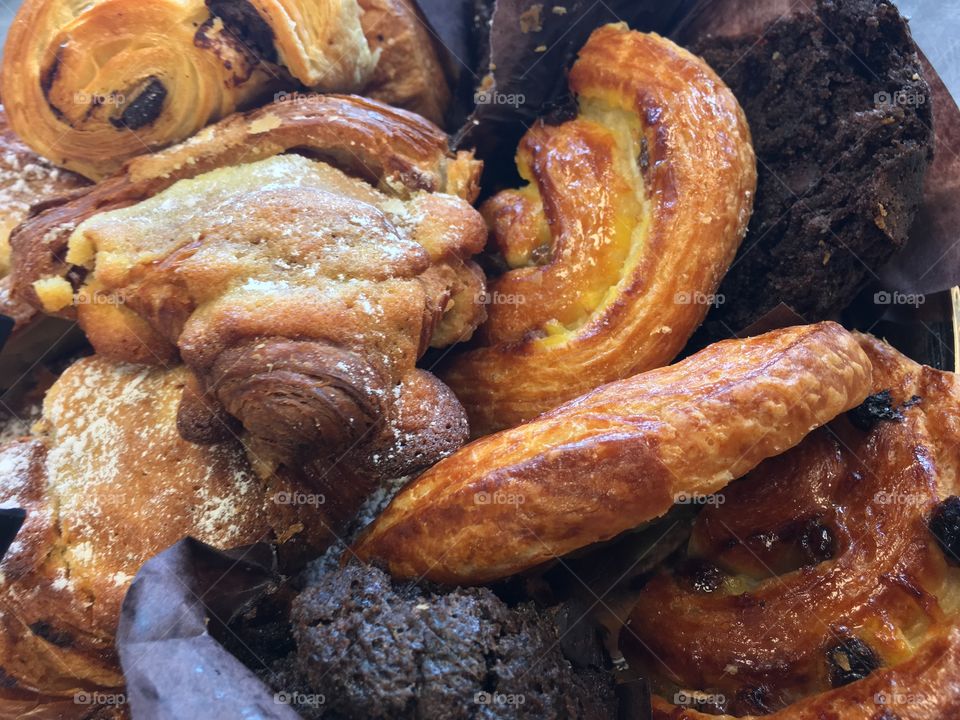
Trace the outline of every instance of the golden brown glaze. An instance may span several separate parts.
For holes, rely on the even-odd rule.
[[[244,0],[240,2],[155,0],[150,2],[122,0],[31,0],[23,3],[11,27],[4,50],[2,93],[14,129],[32,149],[56,163],[96,180],[115,172],[126,159],[184,140],[209,123],[268,98],[275,92],[300,82],[319,91],[348,92],[360,90],[373,73],[378,57],[371,51],[360,24],[361,9],[357,3],[341,0]]]
[[[872,393],[888,390],[900,419],[881,421],[871,427],[844,417],[809,435],[797,448],[765,462],[722,492],[723,503],[706,506],[696,519],[686,557],[654,577],[641,592],[622,640],[662,695],[656,702],[655,718],[707,718],[723,712],[738,716],[766,715],[787,720],[839,718],[854,720],[952,718],[960,711],[960,644],[958,570],[947,563],[927,525],[936,503],[959,491],[957,474],[960,442],[960,383],[954,375],[918,365],[875,338],[859,336],[874,369]],[[677,690],[721,698],[708,714],[691,702],[674,708]],[[851,662],[846,648],[866,648],[874,657],[870,664]]]
[[[832,322],[777,331],[751,339],[720,342],[677,364],[606,385],[522,426],[478,440],[437,464],[403,490],[360,541],[355,551],[363,558],[384,564],[393,575],[467,584],[489,582],[538,565],[588,545],[606,540],[667,512],[681,493],[704,495],[716,492],[763,461],[797,444],[811,430],[864,400],[871,385],[870,363],[853,336]]]
[[[280,557],[317,553],[331,541],[322,504],[286,502],[298,488],[276,477],[263,481],[248,466],[241,445],[234,440],[211,446],[194,445],[181,439],[176,428],[177,403],[190,374],[183,368],[168,370],[118,364],[93,356],[71,366],[48,392],[44,402],[43,417],[32,438],[22,439],[0,450],[0,469],[3,475],[0,505],[27,509],[27,521],[0,566],[0,662],[5,678],[21,689],[72,698],[74,691],[122,687],[122,677],[113,646],[114,632],[125,590],[143,562],[187,535],[225,549],[263,540],[281,543]]]
[[[732,93],[704,62],[660,36],[630,31],[623,25],[609,25],[594,31],[570,73],[570,86],[579,101],[579,116],[560,125],[536,124],[521,140],[516,163],[528,186],[495,195],[482,209],[509,270],[492,282],[488,321],[482,329],[484,346],[458,357],[443,376],[466,406],[474,435],[519,424],[599,385],[667,364],[680,350],[700,322],[743,237],[750,216],[756,181],[755,161],[746,120]]]
[[[487,228],[465,197],[474,195],[479,164],[467,154],[450,155],[442,132],[412,114],[359,98],[323,97],[296,103],[284,102],[213,126],[179,147],[131,161],[123,173],[29,220],[15,239],[18,289],[45,310],[76,318],[99,353],[116,360],[161,364],[183,359],[199,382],[186,396],[179,424],[184,437],[201,443],[215,439],[224,414],[241,423],[256,469],[268,476],[282,465],[293,472],[344,461],[411,472],[462,445],[466,428],[459,403],[438,383],[419,383],[415,363],[427,349],[467,339],[484,317],[484,276],[470,258],[484,247]],[[401,405],[416,415],[413,402],[422,402],[456,433],[402,433]]]

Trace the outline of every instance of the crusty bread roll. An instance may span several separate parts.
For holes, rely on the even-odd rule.
[[[606,540],[666,513],[680,498],[713,494],[763,461],[797,444],[808,432],[863,401],[871,386],[871,364],[854,337],[834,322],[779,330],[753,338],[717,343],[677,364],[603,386],[524,425],[477,440],[431,468],[402,491],[359,541],[355,550],[362,559],[383,564],[395,577],[428,579],[453,584],[477,584],[496,580],[550,561],[588,545]]]
[[[475,436],[516,425],[602,384],[664,365],[675,357],[702,320],[747,228],[756,182],[755,160],[746,119],[733,94],[703,61],[658,35],[633,32],[623,24],[602,26],[591,35],[570,72],[570,87],[580,103],[578,117],[559,124],[536,123],[521,140],[516,163],[528,186],[494,195],[482,209],[509,270],[491,282],[487,323],[482,327],[482,346],[457,357],[443,376],[465,405]]]
[[[369,89],[366,94],[421,112],[440,122],[450,99],[439,56],[414,6],[403,0],[247,0],[228,2],[224,0],[98,0],[82,3],[71,0],[25,0],[10,30],[4,52],[2,92],[13,128],[31,148],[56,163],[96,180],[115,172],[126,159],[173,144],[234,111],[261,103],[276,93],[305,87],[314,92],[349,92]]]
[[[0,566],[0,662],[10,695],[40,694],[72,698],[75,692],[121,688],[123,682],[113,645],[114,631],[127,585],[145,560],[187,535],[224,549],[262,541],[281,542],[281,558],[299,547],[315,552],[326,546],[332,537],[322,521],[322,502],[293,502],[299,489],[277,478],[261,481],[250,468],[239,444],[233,440],[209,447],[182,441],[176,427],[177,403],[190,374],[184,368],[159,369],[115,363],[93,356],[70,366],[46,395],[42,417],[31,438],[19,440],[0,451],[4,482],[0,488],[0,506],[25,508],[27,520]]]
[[[707,504],[695,520],[688,549],[645,584],[621,638],[632,666],[653,681],[656,720],[756,716],[785,720],[887,720],[943,720],[960,716],[960,611],[957,604],[960,533],[960,378],[916,363],[876,338],[861,335],[858,340],[873,366],[872,396],[860,407],[810,435],[797,447],[764,463],[725,489],[719,502]]]

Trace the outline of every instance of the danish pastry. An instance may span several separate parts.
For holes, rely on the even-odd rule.
[[[440,582],[468,584],[488,582],[531,568],[593,543],[604,541],[666,513],[678,497],[713,494],[766,459],[796,445],[809,431],[862,402],[871,387],[871,364],[853,336],[834,323],[778,330],[755,338],[717,343],[679,363],[607,385],[521,426],[476,441],[437,464],[404,489],[359,541],[355,551],[362,559],[382,563],[395,577],[423,577]]]
[[[482,209],[509,270],[491,282],[488,320],[482,329],[481,346],[456,358],[442,376],[465,405],[475,435],[521,423],[599,385],[667,364],[682,348],[705,315],[712,296],[743,238],[751,211],[757,173],[748,126],[734,95],[703,61],[658,35],[632,32],[623,25],[608,25],[593,32],[570,72],[570,87],[580,103],[578,117],[558,125],[539,122],[522,138],[516,161],[528,186],[494,195]]]
[[[275,477],[266,482],[252,473],[239,444],[233,441],[207,447],[182,441],[176,429],[177,404],[190,375],[183,367],[168,370],[114,363],[95,356],[72,364],[46,394],[42,417],[32,437],[19,440],[0,451],[4,480],[0,488],[0,505],[26,509],[26,522],[0,564],[0,657],[5,679],[0,706],[19,695],[73,696],[77,691],[121,687],[123,682],[113,646],[113,636],[125,590],[142,563],[186,534],[225,549],[267,539],[281,543],[281,558],[296,546],[318,552],[332,539],[319,517],[323,506],[293,502],[297,488]]]
[[[361,91],[370,80],[374,94],[440,116],[446,101],[440,89],[446,80],[427,86],[427,75],[433,81],[440,64],[431,42],[422,42],[415,12],[404,0],[329,0],[157,1],[103,0],[83,4],[63,0],[29,0],[23,3],[8,36],[4,54],[2,93],[14,129],[35,151],[61,165],[97,180],[117,170],[124,160],[183,140],[211,122],[261,102],[278,91],[304,86],[323,92]],[[398,78],[408,60],[405,52],[414,48],[425,64],[422,77]],[[364,8],[370,8],[370,18],[363,22]]]
[[[484,317],[484,275],[469,258],[484,247],[487,228],[466,198],[474,197],[480,165],[465,153],[450,155],[443,132],[417,116],[360,98],[324,96],[296,106],[281,102],[211,127],[181,146],[132,160],[120,174],[24,223],[14,238],[18,292],[45,310],[77,318],[97,352],[117,360],[163,364],[181,357],[198,378],[181,407],[180,428],[186,438],[199,442],[221,439],[229,417],[243,426],[257,468],[267,476],[281,464],[300,469],[321,461],[320,477],[348,450],[357,456],[352,464],[383,467],[402,474],[460,446],[467,428],[461,406],[445,386],[414,368],[428,346],[441,347],[469,337]],[[364,182],[318,157],[370,179]],[[430,419],[417,406],[436,412]]]
[[[629,654],[654,681],[656,718],[762,715],[786,720],[907,718],[917,720],[955,717],[960,709],[960,628],[957,607],[957,540],[960,536],[958,488],[960,433],[960,383],[954,375],[918,365],[874,337],[858,338],[875,369],[870,401],[809,436],[785,455],[768,460],[723,491],[724,502],[707,505],[697,517],[686,555],[654,576],[641,591],[628,628],[620,635]]]

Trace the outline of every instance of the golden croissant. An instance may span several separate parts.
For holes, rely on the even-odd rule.
[[[769,460],[722,491],[723,502],[706,505],[695,521],[687,552],[645,584],[621,638],[632,661],[654,684],[654,718],[704,718],[755,715],[787,720],[910,718],[920,720],[954,717],[960,704],[960,619],[957,612],[957,552],[960,547],[960,454],[960,384],[955,375],[920,366],[876,338],[859,336],[874,370],[870,402],[812,434],[790,452]]]
[[[755,160],[746,119],[733,94],[703,61],[660,36],[630,31],[623,25],[608,25],[593,32],[570,72],[570,87],[580,103],[578,117],[558,125],[537,122],[522,139],[517,156],[518,169],[528,185],[493,196],[482,209],[509,270],[490,281],[489,319],[482,329],[481,346],[458,357],[442,375],[466,407],[474,435],[514,426],[602,384],[667,364],[683,347],[702,319],[747,229],[756,182]]]
[[[26,0],[11,27],[4,51],[2,94],[14,129],[32,149],[56,163],[96,180],[115,172],[126,159],[176,143],[236,110],[249,108],[278,93],[304,86],[316,92],[357,92],[373,81],[372,94],[441,116],[447,99],[440,89],[445,86],[437,55],[412,6],[401,0],[255,0],[234,3],[221,0],[97,0],[85,4],[60,0]],[[415,47],[424,64],[420,73],[402,80],[393,76]],[[371,11],[366,23],[364,5]]]
[[[204,443],[244,429],[256,468],[267,476],[282,466],[312,474],[316,482],[333,482],[332,466],[397,475],[428,464],[461,444],[467,429],[461,406],[443,384],[414,366],[429,346],[442,347],[469,337],[483,318],[484,275],[469,258],[484,247],[487,229],[467,199],[476,195],[480,165],[468,153],[450,154],[444,133],[415,115],[358,97],[325,96],[295,105],[280,102],[212,126],[181,146],[132,160],[121,173],[23,223],[13,238],[15,291],[45,311],[76,318],[98,352],[112,359],[161,364],[181,358],[195,375],[181,405],[180,428],[185,437]]]
[[[808,432],[863,401],[871,386],[871,363],[853,336],[833,322],[775,331],[755,338],[719,342],[677,364],[603,386],[524,425],[477,440],[435,465],[404,489],[357,543],[356,552],[361,558],[382,564],[395,576],[461,584],[481,584],[532,568],[594,543],[605,541],[666,513],[679,498],[713,494],[763,461],[797,444]]]

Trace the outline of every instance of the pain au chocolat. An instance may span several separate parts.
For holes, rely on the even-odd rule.
[[[516,425],[602,384],[671,362],[704,318],[712,296],[735,255],[750,217],[756,180],[755,160],[746,119],[733,94],[705,62],[658,35],[635,32],[620,24],[601,27],[592,34],[572,68],[569,81],[580,107],[575,118],[559,124],[536,123],[519,143],[517,166],[527,186],[495,195],[482,208],[508,269],[490,284],[489,319],[481,330],[479,346],[457,357],[442,375],[465,405],[475,436]]]
[[[117,363],[96,356],[78,361],[65,371],[45,396],[42,417],[31,435],[0,449],[0,506],[26,509],[26,522],[0,563],[0,664],[4,680],[0,695],[0,717],[34,717],[25,710],[61,700],[68,709],[42,717],[80,717],[91,708],[74,702],[75,693],[122,689],[123,681],[114,647],[114,634],[124,593],[143,562],[187,534],[223,549],[264,541],[278,542],[280,559],[290,558],[290,565],[323,549],[334,537],[322,521],[316,504],[291,500],[303,489],[276,476],[265,481],[254,473],[236,439],[207,447],[183,441],[176,428],[177,405],[190,373],[184,368],[163,369]]]
[[[314,468],[318,483],[341,458],[353,469],[397,475],[428,464],[462,444],[467,428],[461,407],[447,387],[414,365],[428,347],[443,347],[469,337],[484,317],[484,275],[470,258],[486,244],[486,227],[469,201],[475,197],[480,164],[468,153],[450,154],[444,133],[417,115],[353,96],[322,96],[296,103],[280,102],[210,127],[180,146],[130,161],[121,173],[34,216],[13,237],[16,293],[47,312],[77,318],[97,352],[116,360],[162,364],[182,359],[194,376],[181,404],[180,427],[184,436],[199,443],[220,440],[227,429],[242,430],[259,470],[266,476],[279,468]]]
[[[713,494],[763,461],[797,444],[809,431],[862,402],[871,388],[871,363],[853,336],[834,322],[775,331],[755,338],[719,342],[677,364],[603,386],[524,425],[477,440],[431,468],[403,490],[358,542],[355,552],[363,559],[382,564],[395,576],[461,584],[487,583],[545,563],[591,544],[604,541],[666,513],[679,497]]]
[[[960,419],[960,383],[955,375],[919,365],[876,338],[860,335],[859,341],[874,367],[871,401],[807,436],[797,447],[764,463],[723,490],[723,502],[706,505],[695,521],[688,548],[646,583],[620,639],[632,663],[651,678],[655,692],[653,717],[659,720],[761,715],[779,720],[888,720],[943,720],[960,716],[960,609],[957,590],[960,541]]]
[[[407,0],[205,0],[97,0],[83,4],[64,0],[25,0],[10,29],[4,50],[2,93],[14,129],[32,149],[56,163],[98,181],[116,171],[126,159],[171,145],[237,110],[253,107],[282,91],[281,98],[304,88],[312,92],[360,92],[425,113],[439,122],[450,99],[439,56],[413,5]]]

